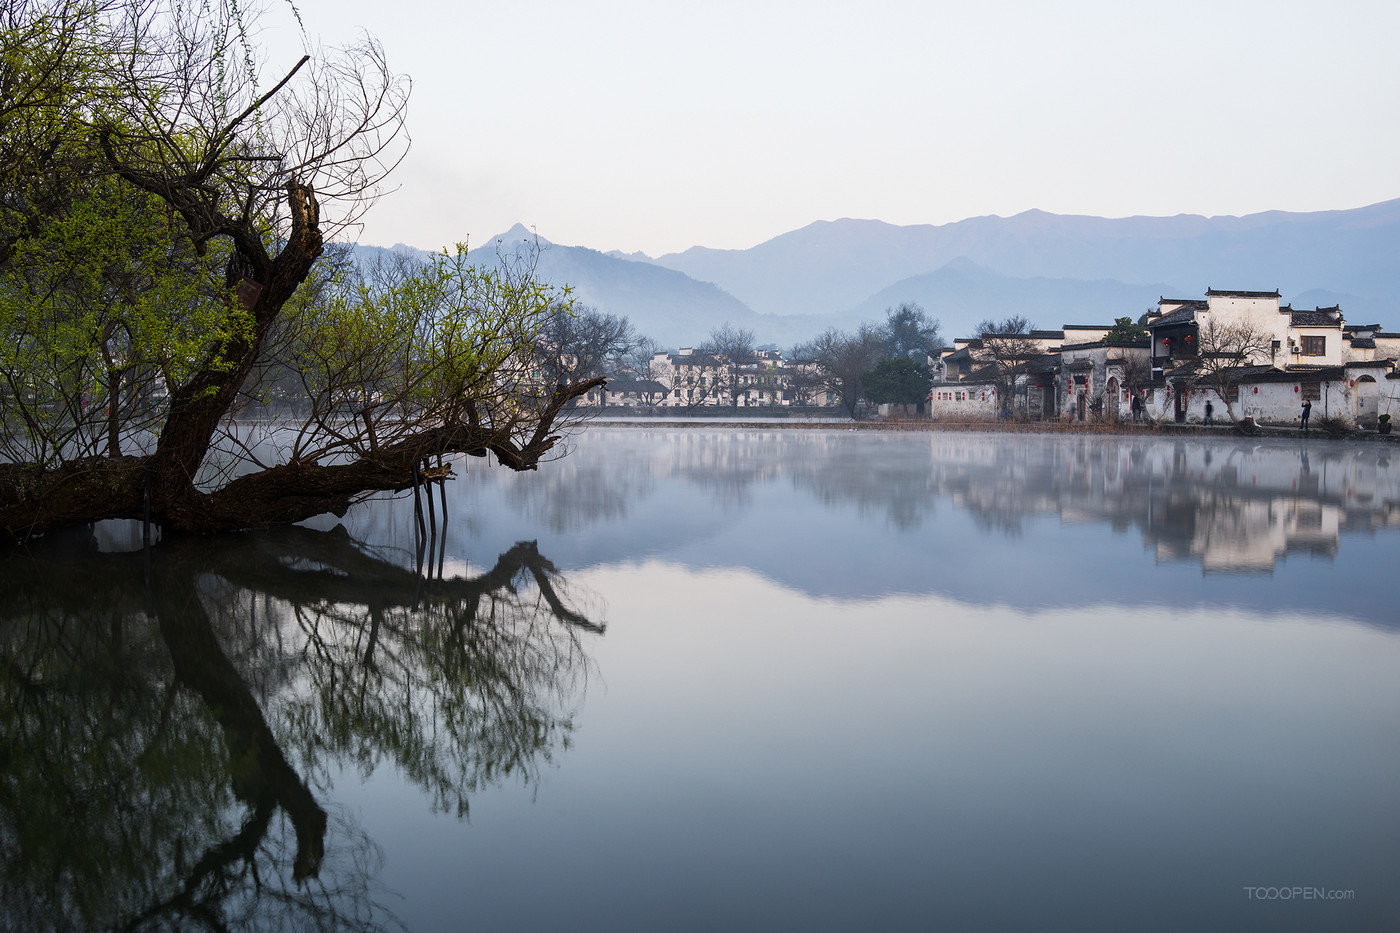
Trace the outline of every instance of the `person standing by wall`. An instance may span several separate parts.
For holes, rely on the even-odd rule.
[[[1311,400],[1305,400],[1302,405],[1301,430],[1306,431],[1309,429],[1309,421],[1311,409]]]

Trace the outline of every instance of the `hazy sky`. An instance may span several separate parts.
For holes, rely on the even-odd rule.
[[[660,0],[539,0],[517,3],[297,0],[309,35],[333,46],[367,31],[383,43],[392,66],[414,80],[409,124],[414,147],[395,177],[400,187],[369,214],[361,242],[438,248],[469,236],[477,244],[521,221],[555,243],[661,254],[697,245],[742,249],[816,220],[859,217],[913,225],[1028,210],[1100,215],[1241,214],[1272,209],[1299,211],[1347,208],[1400,197],[1400,5],[1391,0],[1130,3],[1122,1],[1000,2],[715,0],[684,4]],[[263,21],[270,44],[288,36],[280,9]]]

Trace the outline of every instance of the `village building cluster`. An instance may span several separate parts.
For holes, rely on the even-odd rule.
[[[1389,415],[1399,382],[1400,333],[1384,332],[1379,325],[1348,325],[1339,307],[1298,309],[1282,304],[1280,292],[1208,290],[1204,299],[1162,299],[1142,324],[1145,336],[1114,340],[1112,326],[1068,325],[1057,331],[1036,330],[1024,335],[990,335],[958,340],[933,361],[936,383],[931,398],[932,417],[988,419],[1013,415],[1038,419],[1136,418],[1179,423],[1251,419],[1261,423],[1300,423],[1306,402],[1313,418],[1335,417],[1357,426],[1375,428],[1382,415]]]
[[[691,409],[713,407],[756,408],[833,407],[839,404],[834,394],[819,384],[815,364],[810,361],[788,359],[777,349],[756,350],[748,357],[733,360],[684,346],[677,352],[658,352],[650,359],[644,378],[624,377],[609,379],[605,388],[595,390],[585,397],[584,404],[629,408]]]
[[[1185,423],[1250,419],[1269,424],[1298,424],[1306,402],[1313,419],[1338,418],[1352,425],[1374,428],[1390,414],[1400,386],[1400,333],[1384,332],[1379,325],[1347,324],[1340,308],[1295,309],[1282,303],[1280,292],[1208,290],[1204,299],[1164,299],[1125,335],[1121,325],[1068,324],[1054,330],[1037,329],[960,338],[927,359],[935,382],[919,413],[937,420],[991,420],[1010,417],[1038,420],[1132,420]],[[615,378],[587,398],[584,404],[665,409],[834,407],[840,403],[813,361],[786,359],[778,349],[760,350],[743,359],[730,359],[683,347],[679,352],[655,353],[642,377]]]

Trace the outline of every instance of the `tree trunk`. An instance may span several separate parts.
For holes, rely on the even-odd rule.
[[[120,442],[120,413],[122,370],[108,370],[108,403],[106,423],[107,441],[107,456],[114,459],[121,457]]]

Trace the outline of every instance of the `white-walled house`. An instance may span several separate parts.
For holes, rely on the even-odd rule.
[[[1059,413],[1064,417],[1082,421],[1093,415],[1101,415],[1111,420],[1132,417],[1132,393],[1142,391],[1150,380],[1149,343],[1147,339],[1111,343],[1100,337],[1095,342],[1067,345],[1060,350]]]
[[[1044,354],[1022,365],[1012,400],[996,397],[994,358],[987,337],[957,340],[930,362],[939,381],[930,395],[934,419],[992,418],[1007,408],[1034,419],[1132,418],[1134,395],[1141,399],[1143,418],[1184,423],[1205,421],[1208,403],[1214,421],[1228,421],[1228,412],[1264,423],[1297,424],[1305,401],[1310,401],[1313,418],[1338,417],[1358,426],[1375,427],[1381,414],[1400,415],[1400,333],[1385,332],[1377,325],[1347,325],[1340,307],[1299,309],[1281,303],[1279,291],[1207,290],[1205,299],[1162,299],[1144,323],[1150,335],[1144,341],[1110,342],[1108,325],[1066,325],[1059,331],[1031,332]],[[1228,407],[1207,378],[1203,356],[1222,360],[1240,357],[1217,381],[1229,397]],[[1219,335],[1246,333],[1248,352],[1228,353]]]
[[[932,418],[960,421],[986,421],[996,419],[999,411],[997,388],[994,383],[982,381],[934,384],[930,397],[930,409]]]
[[[944,348],[927,360],[936,380],[930,395],[930,414],[936,420],[991,420],[1008,411],[1031,412],[1033,417],[1055,417],[1058,400],[1055,390],[1056,355],[1074,327],[1092,334],[1105,333],[1109,328],[1095,325],[1070,325],[1069,329],[1035,330],[1019,335],[986,334],[976,338],[955,338],[952,347]],[[1015,340],[1027,354],[1020,367],[1025,371],[1017,379],[1012,397],[1003,397],[1005,389],[999,389],[995,347],[999,340]]]
[[[1146,324],[1151,335],[1152,386],[1145,393],[1149,413],[1156,419],[1192,422],[1204,420],[1208,402],[1216,419],[1226,417],[1226,407],[1216,390],[1203,383],[1197,368],[1203,355],[1210,355],[1210,329],[1246,328],[1261,339],[1253,342],[1254,350],[1231,371],[1229,401],[1237,418],[1249,417],[1264,423],[1299,423],[1304,402],[1310,400],[1313,417],[1340,417],[1359,426],[1375,427],[1378,414],[1390,414],[1397,383],[1394,363],[1400,356],[1400,337],[1382,333],[1378,326],[1347,328],[1340,307],[1301,310],[1280,304],[1279,292],[1207,290],[1206,299],[1163,299]]]
[[[1400,333],[1384,332],[1378,324],[1358,325],[1344,324],[1343,329],[1343,362],[1382,360],[1400,360]]]
[[[650,380],[660,384],[661,390],[649,404],[659,408],[682,408],[711,407],[764,408],[798,406],[832,407],[838,402],[829,391],[813,385],[813,363],[799,360],[788,360],[776,349],[757,349],[747,360],[731,361],[709,355],[686,346],[675,353],[657,352],[649,364]]]

